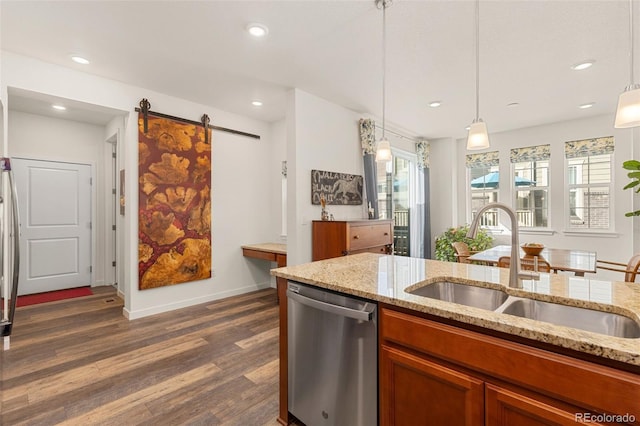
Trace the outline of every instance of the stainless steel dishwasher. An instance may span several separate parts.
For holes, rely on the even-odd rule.
[[[377,325],[377,305],[372,302],[289,281],[287,290],[288,304],[288,410],[308,426],[328,425],[357,426],[370,426],[378,424]]]

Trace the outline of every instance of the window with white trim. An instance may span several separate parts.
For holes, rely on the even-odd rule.
[[[510,158],[512,166],[512,178],[514,186],[515,201],[514,203],[518,225],[522,228],[549,228],[549,195],[550,145],[540,145],[531,147],[511,149]]]
[[[499,181],[499,167],[498,151],[475,154],[469,154],[466,156],[467,178],[467,183],[469,190],[469,195],[470,217],[472,221],[477,212],[487,204],[498,201]],[[498,213],[497,209],[490,209],[484,213],[480,221],[481,226],[498,227]]]
[[[612,229],[613,205],[613,195],[611,166],[613,161],[614,137],[602,137],[602,138],[565,142],[565,150],[567,177],[567,224],[569,230],[608,230]]]

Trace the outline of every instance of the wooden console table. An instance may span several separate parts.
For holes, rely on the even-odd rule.
[[[287,369],[287,299],[286,295],[287,279],[276,277],[277,291],[277,299],[279,306],[279,351],[280,355],[279,366],[279,381],[280,385],[278,422],[284,425],[288,425],[288,400],[287,387],[281,384],[288,382]],[[276,262],[278,267],[282,267],[286,266],[287,258],[286,244],[276,243],[261,243],[241,246],[243,251],[243,256],[253,258]]]
[[[258,244],[241,245],[243,252],[243,256],[275,262],[277,263],[277,267],[282,267],[286,266],[287,253],[286,248],[286,244],[276,243],[262,243]]]

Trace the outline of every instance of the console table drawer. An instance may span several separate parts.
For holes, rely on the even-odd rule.
[[[391,223],[382,224],[359,226],[349,226],[349,246],[348,251],[352,251],[364,249],[383,245],[392,244],[391,234],[392,236]]]

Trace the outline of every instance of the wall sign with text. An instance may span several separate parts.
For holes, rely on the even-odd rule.
[[[311,170],[311,200],[313,205],[320,205],[321,196],[324,196],[327,205],[361,205],[363,201],[363,177],[359,175],[355,175],[328,171]]]

